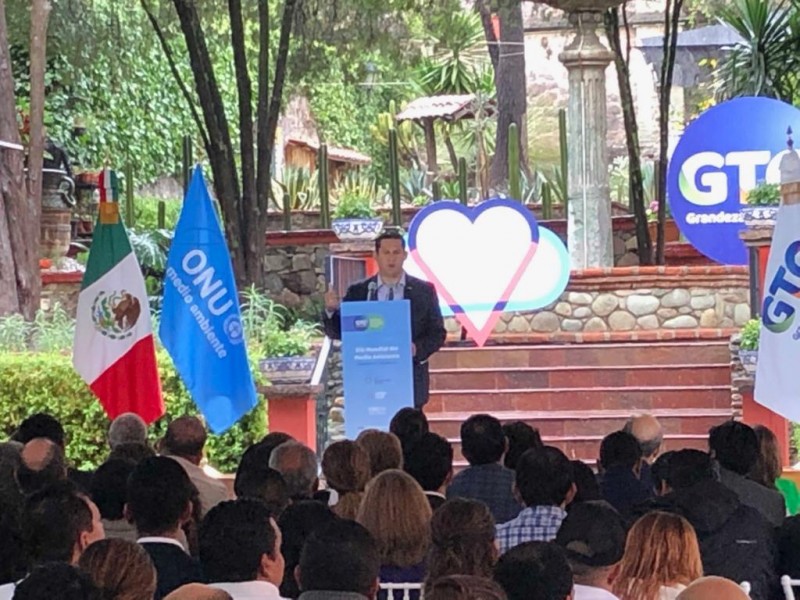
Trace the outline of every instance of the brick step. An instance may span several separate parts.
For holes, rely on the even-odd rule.
[[[688,361],[700,364],[730,364],[730,357],[727,339],[713,340],[656,342],[556,344],[523,345],[497,345],[480,348],[472,347],[446,347],[431,358],[431,368],[436,370],[447,369],[552,367],[567,366],[600,366],[663,365],[684,364]]]
[[[605,410],[601,411],[514,411],[492,412],[494,416],[504,423],[522,421],[534,427],[546,438],[562,438],[578,436],[597,436],[601,438],[608,433],[621,429],[632,412],[628,410]],[[702,435],[706,436],[711,427],[730,419],[732,415],[731,409],[703,409],[658,409],[651,412],[661,423],[665,436],[686,435]],[[432,429],[441,435],[450,439],[459,439],[461,424],[469,417],[470,413],[455,412],[449,413],[431,413],[426,409],[427,416]]]
[[[491,390],[487,389],[433,390],[426,408],[427,413],[448,412],[458,412],[465,413],[509,411],[552,411],[603,410],[652,411],[658,409],[704,408],[730,409],[731,390],[729,385],[618,387],[611,386],[595,387],[534,389],[530,388]]]
[[[549,367],[516,367],[435,369],[431,371],[431,388],[436,391],[451,391],[465,388],[485,390],[528,388],[579,388],[601,386],[635,387],[675,385],[723,385],[730,382],[730,366],[726,363],[706,363],[700,364],[647,365],[579,366]]]

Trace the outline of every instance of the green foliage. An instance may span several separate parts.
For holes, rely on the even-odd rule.
[[[19,313],[0,318],[0,352],[23,352],[29,350],[39,352],[57,352],[71,347],[74,336],[75,322],[57,302],[49,311],[37,311],[33,321],[26,321]]]
[[[24,418],[36,412],[48,412],[60,420],[66,429],[68,439],[67,454],[70,461],[79,468],[87,469],[95,468],[106,459],[108,453],[106,435],[109,422],[100,404],[74,369],[70,355],[65,353],[0,352],[0,436],[7,439]],[[262,397],[258,406],[227,432],[222,435],[211,435],[206,448],[209,462],[222,472],[233,472],[244,450],[252,443],[261,439],[266,432],[264,403]],[[197,410],[180,380],[168,356],[162,350],[158,355],[159,371],[167,412],[151,429],[154,436],[161,437],[172,418],[186,414],[197,414]]]
[[[243,301],[241,306],[243,327],[247,335],[248,347],[252,358],[275,358],[293,356],[304,356],[309,354],[313,343],[321,334],[318,323],[299,319],[293,320],[291,312],[283,306],[275,302],[252,286],[242,292]]]
[[[753,206],[776,206],[780,204],[781,197],[780,190],[780,186],[776,184],[761,183],[748,193],[746,200],[747,204]]]
[[[163,200],[156,198],[138,197],[134,199],[134,222],[133,226],[138,230],[154,230],[158,228],[158,207],[160,202],[163,202],[165,207],[165,221],[164,225],[167,230],[174,231],[176,225],[183,205],[182,201],[175,199]]]
[[[351,172],[336,186],[335,193],[337,200],[333,218],[372,218],[376,215],[373,204],[379,196],[383,196],[385,192],[379,191],[374,178],[360,172]]]
[[[752,319],[743,326],[741,333],[740,350],[757,350],[759,345],[759,339],[761,324],[760,319]]]
[[[318,209],[320,204],[319,181],[316,173],[312,175],[308,169],[296,167],[285,167],[282,174],[281,181],[273,180],[273,198],[277,207],[282,209],[284,196],[288,195],[292,210],[307,210]]]

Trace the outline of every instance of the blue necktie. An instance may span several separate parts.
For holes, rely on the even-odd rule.
[[[394,299],[394,286],[390,286],[389,288],[388,297],[388,301],[393,301]]]

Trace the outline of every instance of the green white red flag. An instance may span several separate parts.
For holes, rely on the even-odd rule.
[[[117,177],[113,171],[105,169],[100,177],[100,191],[99,218],[95,229],[78,303],[76,330],[73,349],[73,365],[99,399],[109,418],[128,412],[136,413],[150,424],[165,413],[156,361],[154,340],[145,283],[138,262],[119,214]]]

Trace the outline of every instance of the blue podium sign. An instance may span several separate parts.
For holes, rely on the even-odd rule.
[[[345,425],[347,438],[353,439],[364,429],[373,428],[387,430],[392,416],[401,408],[413,405],[413,373],[411,339],[410,302],[406,300],[343,302],[340,309],[342,338],[343,379],[345,403]]]

